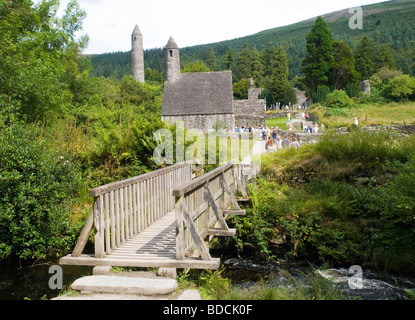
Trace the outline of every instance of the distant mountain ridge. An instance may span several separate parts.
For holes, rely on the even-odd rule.
[[[415,74],[415,67],[413,59],[415,55],[415,0],[395,0],[370,5],[362,6],[363,12],[363,30],[349,28],[349,20],[353,15],[346,9],[322,15],[331,30],[334,39],[339,39],[347,41],[353,50],[362,37],[366,35],[379,44],[390,43],[398,68],[409,74]],[[246,42],[251,49],[255,46],[260,52],[270,43],[276,46],[282,46],[286,49],[290,63],[290,77],[301,75],[301,62],[305,55],[306,35],[312,30],[316,17],[315,17],[290,25],[266,30],[243,37],[214,43],[181,48],[180,52],[183,64],[198,60],[207,62],[209,53],[213,49],[218,60],[222,60],[228,49],[232,48],[237,54]],[[119,78],[130,73],[131,67],[130,63],[131,57],[131,52],[117,52],[92,56],[93,76],[115,76]],[[163,51],[160,47],[159,49],[145,50],[145,67],[164,72]]]

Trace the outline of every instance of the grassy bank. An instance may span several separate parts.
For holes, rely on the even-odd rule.
[[[233,284],[231,280],[221,276],[222,271],[206,271],[192,270],[179,274],[179,290],[192,289],[198,290],[201,294],[203,300],[341,300],[348,299],[347,295],[342,294],[339,289],[334,287],[332,283],[328,280],[316,273],[307,275],[297,279],[292,276],[288,272],[284,274],[285,281],[281,284],[273,283],[258,283],[249,288],[243,288]]]
[[[335,109],[325,108],[319,105],[314,105],[310,110],[310,114],[314,115],[313,119],[325,124],[328,128],[345,127],[352,126],[356,116],[359,120],[360,125],[366,125],[379,124],[383,125],[402,124],[415,124],[415,102],[409,102],[399,103],[393,102],[391,103],[376,104],[370,103],[362,103],[356,104],[349,108],[339,109],[340,108]]]
[[[316,144],[264,155],[262,161],[262,176],[251,190],[253,200],[246,217],[235,218],[237,231],[236,244],[240,251],[260,254],[271,259],[275,256],[304,258],[341,264],[358,264],[365,267],[381,268],[390,271],[410,272],[415,267],[415,230],[414,226],[415,198],[415,137],[401,137],[385,132],[373,133],[356,130],[345,136],[329,132]]]

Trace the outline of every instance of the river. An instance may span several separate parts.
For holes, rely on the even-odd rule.
[[[415,293],[415,278],[410,276],[395,274],[386,274],[369,270],[363,270],[362,277],[362,287],[351,289],[349,285],[350,281],[349,268],[339,268],[319,269],[306,262],[265,263],[253,258],[242,259],[233,257],[223,258],[223,265],[225,269],[224,276],[229,278],[237,285],[243,287],[249,287],[259,282],[279,285],[283,285],[287,273],[298,279],[308,274],[317,272],[322,276],[329,280],[344,293],[351,297],[366,300],[404,300],[409,298],[405,290],[410,290]],[[49,289],[49,279],[53,276],[49,272],[49,268],[57,263],[52,262],[19,268],[4,264],[0,266],[0,300],[22,300],[27,299],[34,300],[49,299],[57,296],[61,291]],[[68,289],[72,282],[81,276],[92,275],[92,267],[72,266],[63,266],[63,289]]]

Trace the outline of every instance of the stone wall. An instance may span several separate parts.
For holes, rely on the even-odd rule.
[[[277,111],[275,112],[267,112],[265,115],[265,119],[274,119],[287,118],[289,112],[291,114],[291,118],[295,119],[297,112],[289,111]]]
[[[266,100],[262,99],[253,99],[249,100],[235,100],[234,103],[235,119],[235,123],[236,127],[240,128],[242,126],[251,125],[255,127],[262,126],[260,125],[265,125],[265,120]]]
[[[300,133],[288,131],[280,130],[282,129],[277,129],[277,135],[279,135],[282,139],[286,139],[290,140],[295,137],[301,144],[306,144],[313,143],[317,142],[322,135],[321,133]]]
[[[174,124],[178,121],[183,121],[185,128],[190,129],[197,129],[205,131],[215,128],[216,124],[220,124],[220,129],[224,129],[223,125],[227,125],[226,129],[231,131],[235,131],[235,115],[231,114],[217,114],[215,115],[195,115],[173,116],[163,116],[162,120],[170,124]]]
[[[398,132],[396,133],[407,135],[414,134],[415,132],[415,125],[378,125],[374,124],[374,125],[363,126],[362,129],[368,131],[381,131],[379,130]],[[337,129],[340,132],[348,132],[350,131],[350,127],[344,128],[345,127]]]

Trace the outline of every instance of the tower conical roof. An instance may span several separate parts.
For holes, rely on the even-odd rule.
[[[132,34],[134,35],[138,35],[142,36],[142,34],[137,24],[134,29]]]
[[[165,47],[167,49],[179,49],[179,48],[175,41],[172,37],[170,37],[168,42]]]

